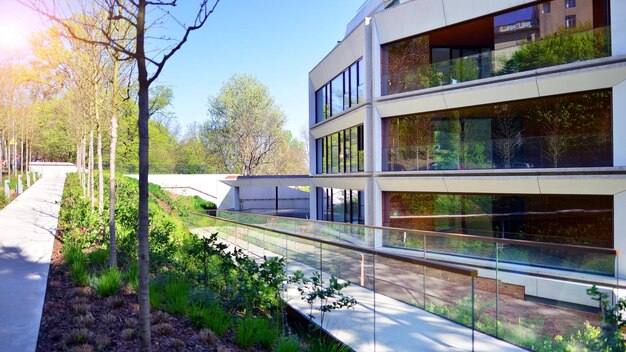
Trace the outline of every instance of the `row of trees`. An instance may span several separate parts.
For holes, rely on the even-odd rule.
[[[107,164],[110,171],[109,196],[109,266],[117,266],[115,206],[116,164],[126,171],[139,171],[138,224],[137,228],[139,279],[138,295],[141,350],[150,351],[149,254],[148,174],[151,164],[169,166],[168,171],[188,172],[279,173],[290,171],[278,165],[288,165],[287,156],[299,161],[292,169],[306,174],[304,146],[283,130],[284,116],[261,83],[250,77],[243,81],[237,75],[225,86],[243,84],[240,90],[244,95],[238,102],[242,104],[258,104],[247,109],[232,106],[224,93],[226,88],[211,100],[210,118],[206,123],[192,126],[182,139],[178,138],[172,115],[167,109],[173,95],[170,89],[156,86],[155,82],[170,58],[184,45],[192,32],[201,28],[215,9],[219,1],[200,0],[190,22],[182,20],[185,14],[177,12],[177,0],[18,0],[53,22],[53,27],[33,41],[33,57],[30,62],[3,66],[11,75],[2,75],[0,135],[0,149],[8,151],[7,145],[13,147],[12,156],[23,144],[27,154],[19,160],[31,160],[30,153],[39,158],[76,162],[84,195],[90,199],[93,209],[104,209],[104,170]],[[168,23],[179,29],[170,37],[157,34],[151,35],[147,31],[166,27]],[[225,145],[235,139],[234,132],[244,133],[236,144]],[[237,128],[230,125],[246,118],[250,118]],[[269,136],[262,136],[260,131],[269,126]],[[260,94],[251,97],[244,94],[253,90]],[[259,125],[245,126],[262,119]],[[252,127],[244,132],[241,126]],[[216,153],[220,148],[228,153]]]

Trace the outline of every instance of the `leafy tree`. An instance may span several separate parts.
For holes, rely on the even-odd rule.
[[[249,175],[257,174],[262,166],[268,162],[272,154],[276,152],[278,147],[284,140],[282,129],[285,122],[285,115],[277,105],[266,87],[255,78],[249,75],[233,75],[222,87],[218,95],[209,99],[209,119],[202,127],[202,140],[208,150],[217,155],[224,170],[230,173]]]

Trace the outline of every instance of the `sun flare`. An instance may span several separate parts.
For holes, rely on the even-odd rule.
[[[18,50],[27,47],[27,39],[26,30],[16,23],[7,21],[2,21],[0,24],[0,51],[9,51]]]

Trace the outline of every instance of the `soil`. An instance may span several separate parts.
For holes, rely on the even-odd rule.
[[[112,298],[99,297],[87,287],[79,288],[74,286],[69,272],[63,262],[62,246],[57,238],[54,244],[45,300],[36,351],[139,351],[139,340],[137,334],[138,305],[136,295],[127,289]],[[158,352],[165,351],[245,351],[232,343],[233,336],[230,332],[223,338],[213,338],[211,342],[200,338],[200,329],[193,327],[187,318],[152,310],[152,318],[159,317],[152,323],[152,351]],[[158,324],[170,324],[172,328],[160,329],[154,327]],[[263,350],[254,347],[246,351],[258,352]],[[82,309],[86,311],[79,314],[74,311]],[[94,317],[82,321],[80,317]],[[86,328],[81,333],[79,328]]]

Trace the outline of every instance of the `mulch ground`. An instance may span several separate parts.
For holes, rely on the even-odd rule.
[[[138,304],[136,295],[127,290],[113,297],[105,298],[99,297],[88,288],[78,288],[74,286],[69,272],[62,261],[61,242],[55,240],[49,274],[46,295],[36,351],[138,351],[139,341],[137,335]],[[232,334],[221,339],[201,334],[199,329],[193,327],[187,318],[156,311],[152,311],[152,351],[158,352],[163,351],[245,351],[232,343]],[[254,348],[247,351],[262,351]]]

